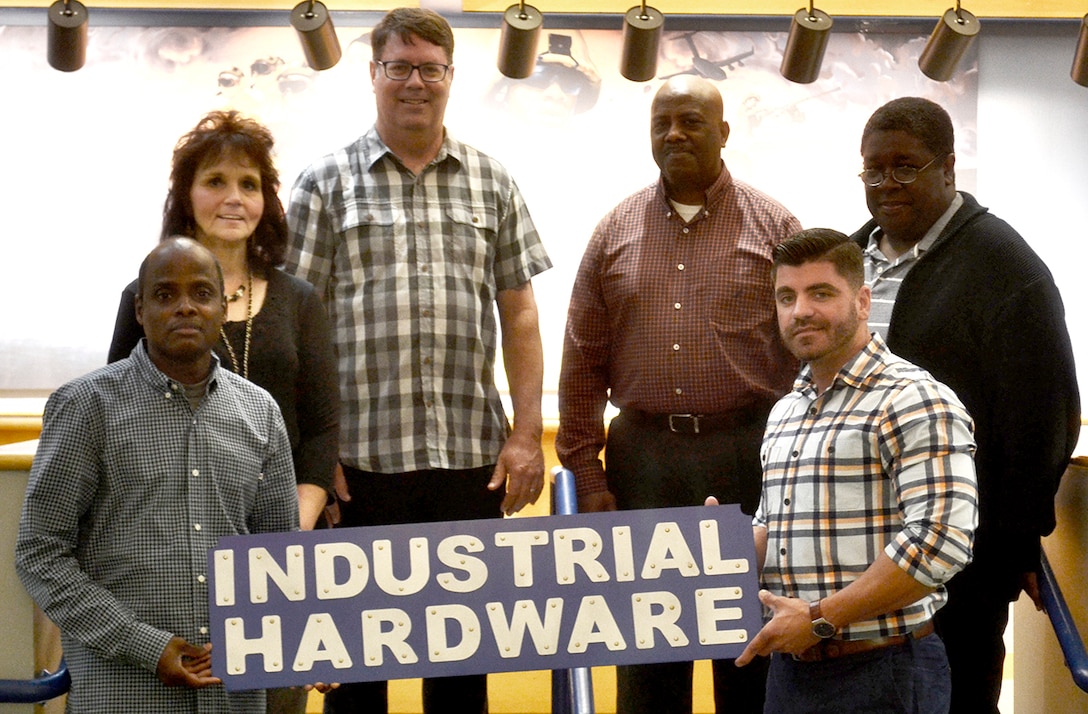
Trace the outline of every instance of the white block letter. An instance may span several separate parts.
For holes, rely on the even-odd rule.
[[[642,579],[657,579],[663,570],[670,568],[676,569],[685,577],[694,577],[699,575],[699,569],[695,564],[693,555],[684,538],[678,524],[670,522],[657,523],[648,549],[641,574]]]
[[[426,619],[429,661],[436,662],[462,661],[469,658],[478,650],[481,638],[479,618],[468,606],[457,604],[427,606]],[[460,626],[460,634],[457,644],[451,647],[448,640],[447,624],[450,620]]]
[[[419,659],[406,641],[411,631],[411,623],[407,613],[400,609],[390,608],[386,609],[362,611],[362,631],[364,662],[365,666],[381,666],[383,662],[383,647],[388,647],[399,664],[415,664]],[[391,629],[383,631],[383,623],[391,623]]]
[[[314,546],[314,564],[317,595],[319,600],[342,599],[352,598],[361,593],[366,586],[369,578],[369,564],[365,551],[356,544],[348,542],[332,542]],[[336,583],[335,567],[338,559],[346,560],[348,567],[347,579],[342,583]]]
[[[624,650],[627,646],[621,632],[604,598],[600,596],[587,596],[582,599],[568,645],[568,652],[573,654],[584,653],[591,642],[605,643],[610,651]]]
[[[459,579],[451,572],[447,571],[436,573],[438,584],[448,592],[465,593],[477,590],[487,582],[488,570],[485,561],[458,551],[458,548],[468,552],[480,552],[484,550],[484,544],[474,537],[465,535],[455,535],[443,539],[437,546],[436,553],[438,560],[446,566],[462,571],[468,575],[464,580]]]
[[[315,661],[328,661],[337,669],[351,668],[352,661],[332,617],[327,613],[314,613],[309,616],[296,654],[293,666],[294,671],[310,671]]]
[[[390,540],[377,540],[373,542],[374,582],[388,595],[406,596],[418,593],[426,584],[430,577],[428,541],[423,536],[409,539],[409,574],[406,579],[400,580],[394,575],[392,545]]]
[[[243,675],[246,671],[246,656],[253,654],[263,655],[263,672],[279,672],[283,670],[283,659],[281,621],[278,616],[264,616],[262,620],[262,636],[252,639],[246,639],[244,623],[241,618],[228,618],[225,622],[226,667],[228,675]]]
[[[512,551],[512,559],[514,571],[514,583],[516,587],[532,587],[533,579],[532,546],[546,545],[549,541],[547,531],[525,531],[523,532],[499,532],[495,534],[495,545],[501,547],[509,547]]]
[[[268,582],[270,578],[289,601],[300,601],[306,598],[303,548],[300,544],[286,547],[285,553],[287,570],[282,569],[268,551],[262,547],[250,548],[249,555],[250,595],[253,603],[264,603],[268,601]]]
[[[524,633],[528,629],[538,655],[554,655],[557,651],[563,605],[563,598],[549,598],[546,603],[543,621],[533,602],[529,600],[515,601],[508,625],[504,605],[499,601],[485,605],[500,657],[513,658],[520,656]]]
[[[702,520],[700,524],[700,533],[703,567],[705,574],[712,575],[741,574],[749,571],[749,563],[747,559],[732,559],[722,560],[721,555],[721,547],[717,520]]]
[[[604,582],[610,579],[608,572],[597,560],[603,549],[602,540],[599,534],[590,527],[556,529],[554,545],[556,576],[557,583],[561,585],[569,585],[575,582],[574,566],[579,565],[592,582]],[[581,544],[581,548],[575,549],[575,543]]]
[[[640,649],[649,649],[654,647],[654,630],[660,631],[666,643],[673,648],[687,646],[689,641],[682,629],[675,624],[681,613],[681,603],[674,593],[663,591],[657,592],[637,593],[632,595],[632,611],[636,645]],[[652,613],[655,606],[659,608],[658,614]]]
[[[740,587],[725,587],[721,588],[700,589],[696,591],[696,609],[700,644],[704,645],[727,644],[745,642],[749,638],[745,629],[718,630],[717,625],[719,621],[739,620],[743,614],[740,607],[716,608],[717,601],[740,599],[742,591]]]

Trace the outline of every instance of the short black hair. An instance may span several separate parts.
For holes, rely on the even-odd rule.
[[[950,116],[944,108],[930,100],[917,97],[901,97],[891,101],[876,110],[865,125],[862,135],[862,146],[871,133],[879,131],[903,131],[921,140],[925,146],[937,155],[943,156],[954,153],[954,129]]]
[[[772,254],[773,260],[772,281],[776,275],[778,266],[784,265],[797,267],[810,262],[828,262],[832,264],[839,275],[846,279],[853,289],[859,289],[864,283],[864,257],[861,247],[841,232],[826,228],[811,228],[796,233],[775,247]]]

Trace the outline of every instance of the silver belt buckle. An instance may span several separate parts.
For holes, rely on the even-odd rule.
[[[693,426],[693,434],[700,434],[699,423],[699,416],[694,414],[668,414],[668,423],[670,431],[674,433],[682,433],[675,427],[674,419],[690,419]]]

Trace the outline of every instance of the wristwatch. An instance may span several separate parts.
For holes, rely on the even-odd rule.
[[[812,630],[813,634],[822,639],[828,639],[834,636],[837,632],[837,628],[831,623],[822,617],[820,601],[810,603],[810,615],[812,622]]]

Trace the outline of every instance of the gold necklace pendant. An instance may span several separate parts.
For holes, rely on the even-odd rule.
[[[239,369],[238,359],[231,343],[223,327],[220,328],[220,336],[224,343],[231,361],[234,372],[240,374],[248,380],[248,368],[253,319],[252,302],[253,298],[252,283],[252,272],[250,271],[247,278],[247,286],[241,286],[232,297],[227,296],[227,302],[231,302],[241,297],[243,293],[248,294],[245,334],[241,369]]]

